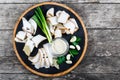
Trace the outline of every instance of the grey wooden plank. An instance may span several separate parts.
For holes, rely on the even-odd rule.
[[[64,3],[120,3],[120,0],[51,0],[54,1]]]
[[[0,80],[19,80],[17,79],[22,80],[119,80],[120,79],[119,75],[120,77],[120,74],[106,74],[96,73],[98,74],[90,73],[92,74],[87,73],[83,74],[85,73],[77,74],[71,73],[64,76],[55,78],[46,78],[42,77],[32,74],[0,74]]]
[[[120,48],[120,30],[94,30],[88,29],[88,49],[86,55],[87,56],[120,56],[120,51],[119,46]],[[2,34],[0,37],[0,56],[15,56],[15,54],[13,50],[12,43],[12,32],[14,31],[10,30],[8,31],[0,31],[0,34]]]
[[[38,3],[48,1],[52,1],[50,0],[0,0],[0,3],[12,3],[10,4],[17,3]]]
[[[112,57],[85,57],[82,62],[83,63],[79,64],[80,65],[71,72],[74,73],[79,74],[82,73],[104,73],[102,74],[107,73],[120,73],[119,70],[120,72],[120,57],[114,57],[110,56]],[[0,57],[0,65],[1,63],[0,68],[0,72],[1,74],[6,73],[31,73],[23,67],[20,63],[16,57]]]
[[[118,4],[65,4],[72,8],[80,15],[84,22],[87,28],[120,28],[120,5]],[[15,5],[11,4],[0,4],[0,11],[1,9],[0,18],[0,29],[13,29],[14,26],[16,21],[17,21],[18,18],[22,13],[23,12],[29,7],[35,4],[13,4]]]

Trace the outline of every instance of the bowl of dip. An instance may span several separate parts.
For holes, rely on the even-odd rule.
[[[50,47],[51,53],[53,56],[54,57],[59,57],[64,55],[68,53],[69,49],[69,45],[66,39],[58,37],[59,38],[55,38],[52,42],[52,43]]]

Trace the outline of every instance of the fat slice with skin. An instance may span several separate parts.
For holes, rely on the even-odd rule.
[[[25,40],[21,40],[17,38],[15,38],[15,41],[21,43],[25,43],[26,42],[26,38]]]
[[[28,32],[32,34],[33,32],[33,30],[31,24],[23,17],[22,19],[23,25],[22,29],[26,32]]]
[[[60,10],[56,12],[56,16],[59,17],[62,11],[61,12]]]
[[[34,45],[33,41],[30,40],[26,40],[28,41],[26,42],[24,47],[23,50],[27,56],[30,56],[30,54],[33,50],[34,49]]]
[[[70,16],[69,14],[64,11],[63,10],[58,18],[58,22],[61,23],[66,23],[68,19]]]
[[[64,24],[63,25],[71,32],[69,33],[73,34],[75,29],[75,25],[70,21],[69,20]]]
[[[33,38],[32,34],[28,33],[27,34],[27,40],[31,40]]]
[[[40,43],[46,39],[44,36],[40,35],[36,35],[36,36],[32,38],[33,43],[34,42],[36,49],[38,47],[39,43]]]
[[[52,54],[51,54],[49,49],[50,45],[50,43],[47,43],[43,45],[44,49],[45,49],[46,53],[48,56],[48,58],[51,66],[53,63],[53,58]]]
[[[49,22],[48,21],[48,25],[51,33],[54,34],[55,26],[54,26]]]
[[[53,17],[52,17],[46,19],[53,25],[57,25],[58,24],[57,19],[57,17],[55,16]]]
[[[73,22],[73,23],[75,26],[75,30],[76,32],[79,28],[77,23],[75,19],[73,18],[68,19],[72,22]]]
[[[44,62],[45,64],[44,60],[45,62],[44,58],[44,54],[42,50],[42,48],[40,48],[39,51],[41,55],[40,60],[41,58],[41,62],[39,63],[41,63],[40,67],[44,67],[45,66]]]
[[[44,54],[44,63],[45,61],[44,65],[45,63],[45,68],[50,68],[50,63],[48,59],[48,55],[46,53],[44,48],[42,48],[42,50]]]
[[[38,50],[38,52],[40,55],[39,60],[35,63],[32,64],[34,65],[36,69],[39,69],[41,66],[41,54]]]
[[[23,41],[26,37],[26,32],[22,31],[19,31],[16,36],[16,38],[17,38]]]
[[[61,24],[57,24],[56,26],[60,31],[61,29],[61,31],[64,35],[65,31],[66,30],[68,29]]]
[[[62,37],[62,33],[60,29],[56,29],[55,32],[55,38],[60,37]]]
[[[28,60],[29,60],[33,63],[35,63],[39,61],[40,57],[40,53],[39,52],[33,57],[29,57]]]
[[[35,21],[31,18],[29,21],[30,25],[31,23],[32,28],[32,32],[35,36],[35,34],[37,30],[37,25]]]
[[[49,17],[53,17],[54,15],[54,8],[51,8],[47,11],[46,16]]]

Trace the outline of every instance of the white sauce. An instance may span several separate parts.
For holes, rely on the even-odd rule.
[[[65,52],[67,49],[67,45],[65,41],[61,39],[56,39],[52,44],[52,49],[55,54],[61,54],[65,53]]]

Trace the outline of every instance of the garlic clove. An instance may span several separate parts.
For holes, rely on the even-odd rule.
[[[69,60],[65,62],[68,64],[72,64],[72,61]]]
[[[79,45],[76,45],[77,50],[79,51],[81,48]]]
[[[70,46],[71,49],[75,49],[75,46],[71,45]]]

